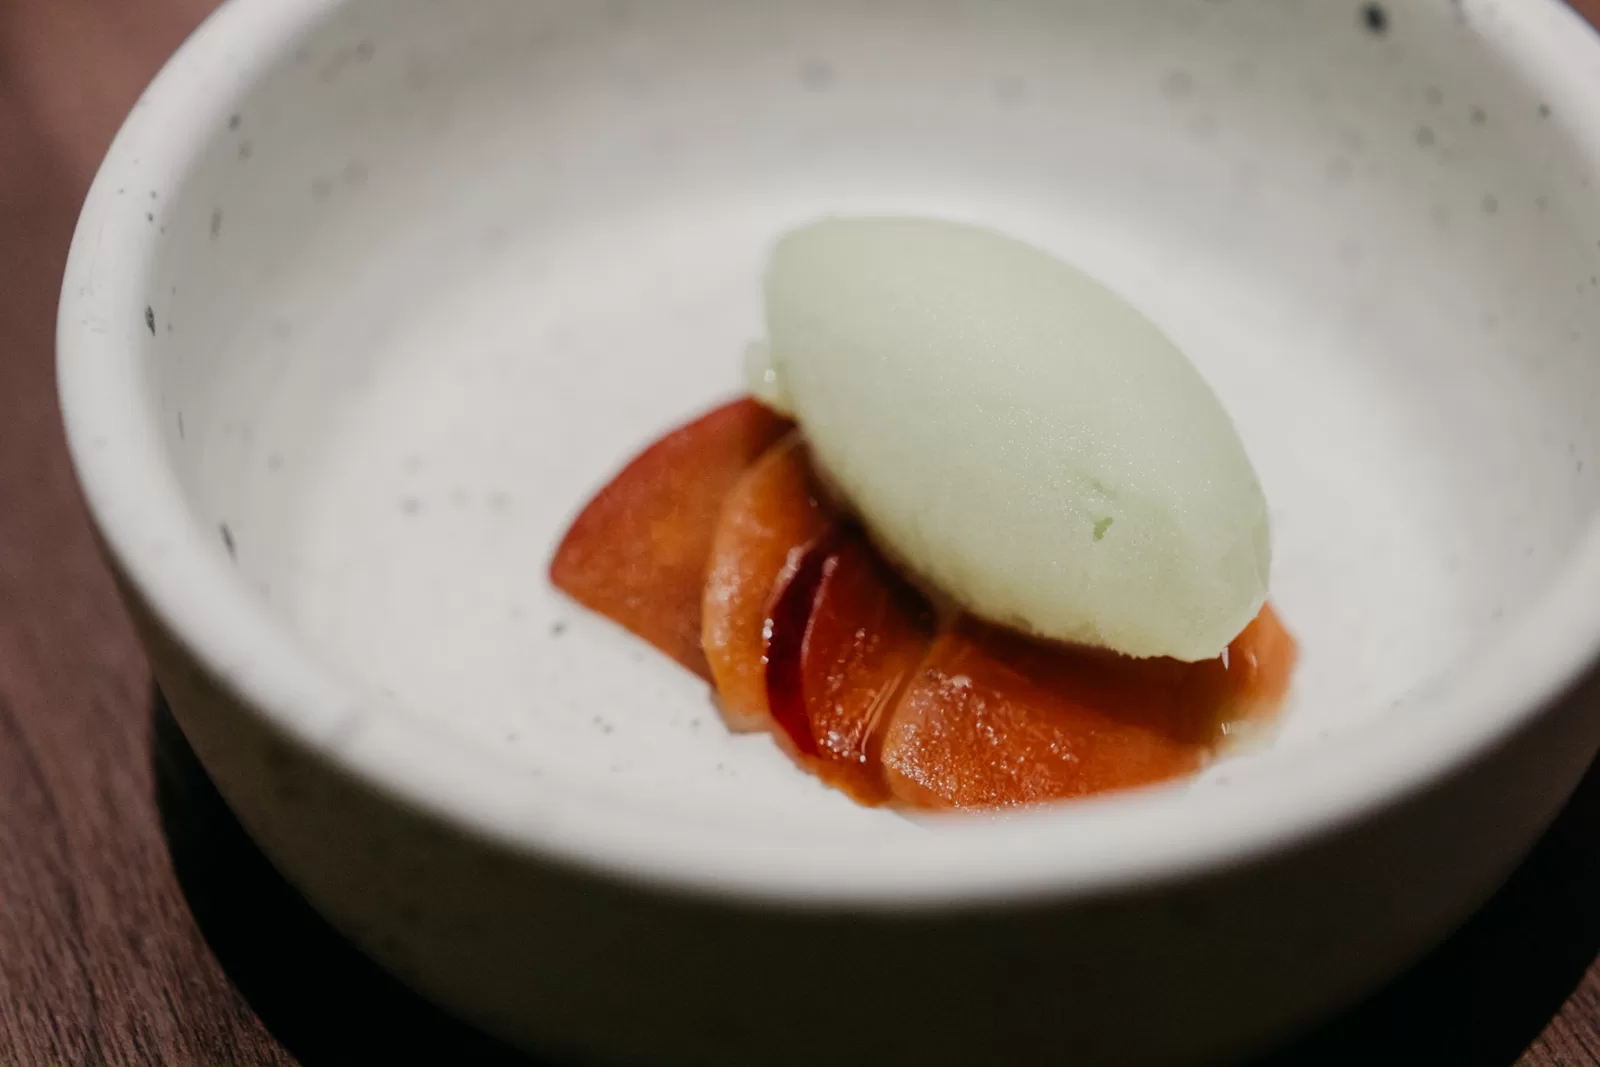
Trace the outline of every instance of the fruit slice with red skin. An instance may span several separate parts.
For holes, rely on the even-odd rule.
[[[780,742],[808,769],[867,804],[890,799],[917,808],[993,808],[1145,784],[1196,770],[1219,741],[1223,723],[1271,714],[1286,693],[1298,651],[1269,605],[1229,647],[1227,658],[1198,664],[1122,658],[1108,653],[1044,644],[966,618],[934,642],[928,606],[886,565],[856,528],[840,526],[815,491],[807,454],[791,424],[747,398],[731,403],[668,435],[642,453],[593,499],[569,530],[550,566],[552,581],[579,602],[615,620],[706,678],[716,674],[733,726],[770,726],[777,712]]]
[[[828,530],[834,518],[815,489],[808,453],[797,433],[774,444],[740,479],[724,503],[711,549],[702,599],[702,644],[726,723],[736,731],[765,729],[770,726],[764,629],[777,590],[786,583],[808,545]],[[809,613],[809,602],[801,606]]]
[[[569,529],[550,564],[551,582],[585,607],[613,620],[703,677],[711,676],[701,645],[701,608],[707,562],[725,498],[751,464],[793,427],[791,423],[747,397],[716,409],[660,439],[635,458],[591,500]]]
[[[1104,652],[1041,644],[967,618],[937,640],[904,692],[886,732],[882,752],[886,779],[895,798],[908,806],[931,809],[980,809],[1017,806],[1149,784],[1196,771],[1223,737],[1224,723],[1275,709],[1285,694],[1296,653],[1294,644],[1269,606],[1229,647],[1228,658],[1192,664],[1166,659],[1136,660]]]
[[[769,629],[768,668],[769,702],[775,719],[799,761],[828,783],[869,805],[889,800],[880,757],[882,733],[902,686],[922,661],[934,634],[934,615],[926,600],[891,570],[858,530],[849,527],[815,543],[775,602]]]
[[[798,552],[779,580],[770,598],[762,628],[764,677],[767,709],[778,739],[802,764],[820,754],[811,730],[805,697],[806,668],[805,659],[807,634],[828,571],[841,537],[840,527],[832,526]]]

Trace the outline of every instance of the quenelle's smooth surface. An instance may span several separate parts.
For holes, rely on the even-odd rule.
[[[1191,364],[1161,332],[1124,300],[1081,272],[1020,241],[974,227],[923,218],[827,220],[787,235],[777,244],[765,286],[772,376],[760,376],[796,417],[831,480],[882,546],[915,574],[977,616],[1044,638],[1108,648],[1132,656],[1198,660],[1218,656],[1265,602],[1270,564],[1269,519],[1259,482],[1227,413]]]
[[[1575,15],[1554,0],[1389,3],[1376,30],[1353,5],[1262,0],[886,0],[394,3],[389,0],[234,0],[183,50],[131,116],[88,198],[63,290],[60,374],[69,438],[90,506],[130,590],[176,716],[244,824],[320,910],[407,981],[497,1032],[606,1063],[1224,1063],[1356,998],[1442,936],[1501,879],[1583,771],[1600,732],[1591,706],[1565,699],[1600,641],[1600,360],[1600,207],[1600,45]],[[610,624],[575,611],[548,584],[543,563],[577,510],[631,455],[684,417],[738,393],[737,354],[763,332],[761,278],[773,240],[809,220],[832,215],[929,215],[1015,233],[1123,293],[1193,361],[1235,423],[1273,510],[1272,596],[1305,653],[1274,742],[1176,787],[1012,818],[917,823],[861,808],[795,770],[768,740],[724,732],[700,681]],[[848,972],[882,995],[815,999]],[[767,1003],[814,1006],[790,1013],[744,1011],[757,985]]]

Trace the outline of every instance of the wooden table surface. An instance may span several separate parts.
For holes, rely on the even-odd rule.
[[[380,973],[318,919],[241,834],[162,706],[91,537],[67,461],[53,398],[52,335],[57,289],[76,212],[99,158],[138,90],[214,0],[0,0],[0,1066],[132,1064],[191,1067],[407,1062],[531,1064],[528,1060],[434,1011]],[[1499,895],[1439,952],[1362,1007],[1259,1067],[1401,1063],[1485,1067],[1600,1067],[1600,770],[1595,770],[1547,837]],[[1578,7],[1600,13],[1600,0]]]

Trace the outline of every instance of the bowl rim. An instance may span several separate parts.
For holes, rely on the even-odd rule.
[[[132,595],[249,712],[382,795],[515,853],[668,891],[807,907],[905,908],[983,905],[1008,900],[1110,892],[1195,877],[1314,839],[1407,798],[1483,757],[1562,698],[1587,672],[1600,646],[1600,516],[1593,517],[1556,580],[1507,627],[1504,639],[1469,660],[1459,675],[1420,692],[1408,714],[1320,746],[1313,759],[1286,759],[1230,789],[1163,788],[990,819],[955,821],[941,832],[893,842],[796,838],[745,851],[714,828],[638,812],[635,806],[530,805],[523,778],[509,777],[461,746],[445,745],[409,716],[386,714],[350,683],[315,661],[252,598],[190,511],[161,438],[145,356],[156,329],[145,321],[161,237],[121,197],[130,189],[156,197],[179,187],[211,137],[227,124],[235,100],[347,0],[232,0],[214,12],[171,58],[130,112],[93,181],[74,235],[62,289],[57,332],[59,393],[71,457],[102,542]],[[1600,161],[1600,34],[1560,0],[1500,0],[1499,21],[1516,29],[1491,38],[1509,67],[1563,102],[1564,130],[1590,166]]]

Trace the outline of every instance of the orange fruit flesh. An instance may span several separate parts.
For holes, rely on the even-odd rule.
[[[550,565],[551,583],[581,604],[617,622],[703,678],[711,678],[701,643],[701,607],[708,560],[724,500],[750,465],[793,427],[791,423],[747,397],[719,408],[661,438],[633,460],[588,503],[567,532]]]
[[[820,561],[819,576],[810,599],[809,616],[787,624],[776,611],[768,628],[769,700],[781,735],[801,763],[823,780],[866,804],[890,800],[879,751],[883,733],[904,685],[919,665],[935,632],[934,614],[923,597],[890,570],[880,555],[854,529],[838,529],[828,542],[814,549]],[[780,649],[785,644],[798,669],[785,673]]]
[[[937,635],[930,609],[853,526],[841,525],[819,495],[804,446],[787,421],[746,399],[718,409],[649,447],[590,502],[566,536],[551,567],[552,581],[582,604],[613,619],[715,684],[730,728],[771,730],[798,764],[866,804],[890,802],[918,809],[988,809],[1037,803],[1144,785],[1193,773],[1218,749],[1231,723],[1273,715],[1286,695],[1298,649],[1269,604],[1230,645],[1225,657],[1200,663],[1130,658],[1107,652],[1042,643],[965,617]]]
[[[1168,659],[1138,660],[1102,651],[1042,644],[966,618],[937,640],[900,700],[883,742],[882,759],[890,791],[903,803],[917,808],[980,809],[1017,806],[1151,784],[1197,771],[1222,742],[1230,725],[1275,710],[1284,696],[1295,655],[1292,642],[1269,605],[1229,647],[1228,657],[1191,664]]]
[[[807,452],[797,433],[790,435],[772,447],[744,473],[727,497],[717,525],[703,588],[701,640],[726,723],[736,731],[765,729],[769,724],[765,654],[763,633],[774,591],[798,562],[797,554],[831,525],[833,518],[815,491]]]

